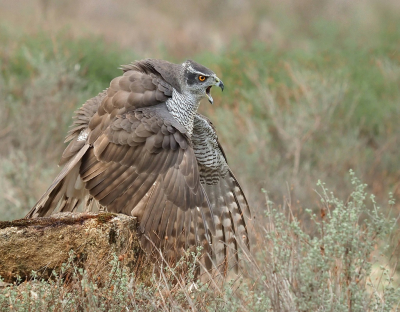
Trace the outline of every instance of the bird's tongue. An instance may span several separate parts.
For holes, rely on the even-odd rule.
[[[213,99],[211,95],[210,91],[212,87],[213,86],[210,86],[206,88],[206,94],[210,103],[213,104]]]

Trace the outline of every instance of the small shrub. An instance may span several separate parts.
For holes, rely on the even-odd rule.
[[[346,202],[338,199],[326,187],[324,183],[318,182],[321,204],[319,216],[307,209],[310,219],[301,224],[292,212],[289,200],[281,209],[277,208],[269,200],[267,206],[267,224],[263,229],[265,233],[264,246],[258,256],[260,267],[255,271],[264,276],[257,281],[270,299],[272,311],[395,311],[400,301],[400,290],[393,281],[395,271],[394,267],[390,267],[384,255],[389,248],[386,242],[396,227],[396,220],[385,218],[380,207],[377,206],[373,195],[368,197],[366,186],[355,177],[354,172],[350,171],[351,181],[354,189]],[[378,281],[372,270],[374,264],[381,264],[381,271]],[[314,229],[314,233],[309,233],[309,229]]]

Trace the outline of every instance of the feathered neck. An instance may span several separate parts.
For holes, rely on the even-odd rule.
[[[169,111],[178,122],[183,126],[184,126],[187,131],[189,136],[191,136],[193,132],[193,128],[194,118],[197,112],[200,103],[200,99],[199,99],[192,94],[184,93],[180,93],[173,89],[172,96],[171,98],[167,100],[166,104]]]

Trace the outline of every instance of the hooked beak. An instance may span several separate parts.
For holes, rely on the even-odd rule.
[[[215,77],[215,83],[214,85],[221,88],[222,92],[224,89],[224,85],[222,81],[223,80],[221,80],[217,77]],[[211,95],[211,87],[213,86],[209,86],[206,90],[206,94],[210,103],[213,104],[213,99]]]

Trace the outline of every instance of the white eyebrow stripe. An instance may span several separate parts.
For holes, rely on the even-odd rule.
[[[190,72],[201,75],[208,77],[210,76],[210,75],[200,72],[196,70],[189,64],[187,67]]]

